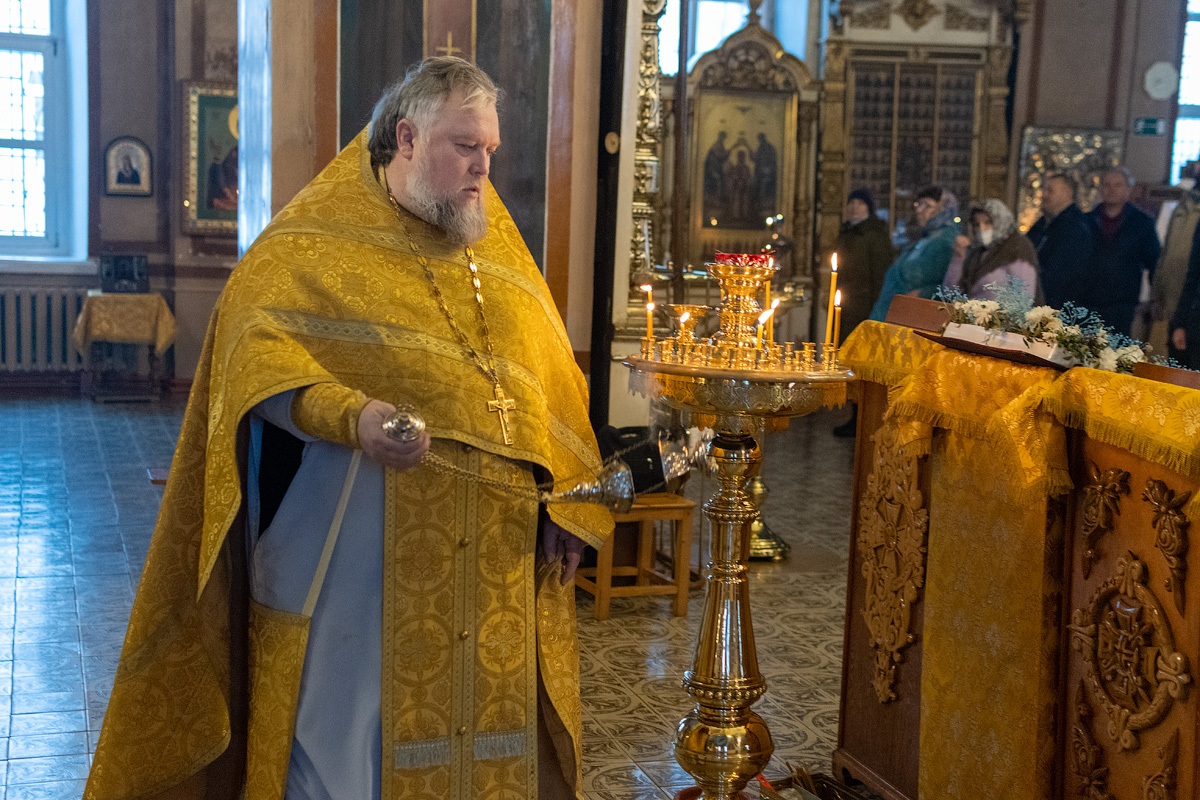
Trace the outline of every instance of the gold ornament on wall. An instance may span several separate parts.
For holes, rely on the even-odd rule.
[[[915,32],[931,21],[935,15],[942,13],[930,0],[902,0],[896,11]]]
[[[988,31],[990,26],[990,16],[981,17],[973,15],[965,8],[952,4],[947,4],[945,26],[947,30],[961,31],[984,32]]]
[[[1178,493],[1168,488],[1163,481],[1148,479],[1142,498],[1151,504],[1153,511],[1153,522],[1156,534],[1155,545],[1165,557],[1171,576],[1165,586],[1172,594],[1175,605],[1180,614],[1184,613],[1186,600],[1184,582],[1187,570],[1188,530],[1190,523],[1182,509],[1191,497],[1191,492]]]
[[[1177,768],[1179,745],[1179,731],[1177,728],[1158,752],[1162,765],[1158,772],[1144,779],[1143,786],[1143,800],[1176,800],[1177,792]]]
[[[1082,526],[1085,544],[1081,557],[1082,577],[1089,578],[1092,566],[1100,558],[1096,548],[1100,537],[1112,530],[1115,524],[1115,516],[1120,515],[1119,502],[1120,494],[1129,494],[1130,473],[1118,468],[1112,468],[1102,472],[1094,462],[1088,461],[1087,466],[1089,480],[1083,489]]]
[[[875,654],[873,686],[881,704],[896,699],[894,688],[896,667],[902,659],[902,650],[916,639],[910,631],[912,606],[924,584],[928,515],[918,483],[918,457],[905,455],[899,446],[896,428],[886,424],[877,434],[873,469],[859,507],[859,526],[857,548],[861,561],[866,593],[863,612]]]
[[[890,28],[890,22],[893,11],[890,0],[879,0],[879,2],[870,3],[864,7],[855,6],[854,10],[849,16],[849,21],[852,28],[884,30]]]
[[[1076,708],[1077,720],[1071,731],[1071,739],[1070,744],[1074,771],[1082,783],[1076,794],[1091,800],[1113,800],[1112,795],[1107,791],[1108,767],[1102,765],[1103,750],[1095,742],[1091,729],[1092,710],[1087,698],[1083,681],[1081,679],[1076,694]]]
[[[632,204],[633,223],[630,244],[630,294],[637,292],[636,287],[652,280],[652,270],[655,258],[655,205],[660,189],[660,166],[658,154],[662,130],[661,95],[661,77],[659,65],[659,21],[665,10],[665,0],[644,0],[642,6],[641,44],[639,52],[638,81],[638,99],[634,162],[634,188]]]
[[[1147,565],[1130,552],[1118,561],[1117,573],[1098,587],[1089,607],[1074,610],[1070,627],[1072,647],[1083,655],[1092,700],[1103,709],[1109,720],[1108,735],[1124,750],[1135,750],[1141,745],[1137,733],[1157,725],[1167,714],[1175,700],[1186,700],[1191,679],[1186,655],[1175,650],[1172,632],[1161,606],[1147,586]]]

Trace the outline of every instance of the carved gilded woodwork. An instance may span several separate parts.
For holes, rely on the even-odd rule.
[[[1109,720],[1108,735],[1125,751],[1140,747],[1138,732],[1153,727],[1165,717],[1175,700],[1186,700],[1191,678],[1186,655],[1175,650],[1173,635],[1162,608],[1147,585],[1148,567],[1130,551],[1118,562],[1117,573],[1098,587],[1089,606],[1074,610],[1070,627],[1072,648],[1082,654],[1092,701],[1103,709]]]
[[[1077,794],[1090,800],[1114,800],[1107,788],[1109,768],[1102,764],[1103,749],[1095,743],[1091,728],[1091,720],[1093,712],[1087,698],[1083,681],[1081,680],[1077,689],[1075,703],[1077,720],[1071,731],[1070,748],[1073,768],[1081,783]]]
[[[859,508],[859,526],[857,546],[866,592],[863,612],[875,657],[873,687],[881,704],[896,699],[894,689],[896,668],[903,658],[902,651],[916,639],[910,630],[912,605],[924,583],[928,514],[918,483],[918,457],[905,455],[899,446],[896,428],[886,425],[878,431],[874,455],[874,469],[868,478]]]
[[[655,205],[660,189],[660,168],[659,155],[662,131],[661,94],[661,75],[659,65],[659,21],[665,10],[665,0],[643,0],[642,9],[641,44],[639,55],[637,120],[635,138],[634,171],[634,188],[632,204],[633,223],[630,246],[630,293],[651,279],[655,248]]]
[[[719,88],[755,91],[776,91],[787,92],[796,91],[797,87],[794,74],[778,65],[772,53],[761,43],[748,41],[732,47],[721,60],[715,61],[706,66],[700,74],[699,88]]]
[[[896,11],[915,32],[926,25],[937,15],[942,12],[929,0],[901,0]]]
[[[849,15],[849,22],[852,28],[883,30],[890,28],[890,22],[893,10],[890,0],[880,0],[860,6],[856,5]]]
[[[1118,468],[1112,468],[1102,472],[1094,462],[1088,461],[1087,466],[1088,482],[1083,488],[1082,521],[1082,531],[1084,535],[1084,545],[1081,555],[1081,567],[1083,578],[1089,578],[1092,566],[1099,558],[1097,547],[1099,539],[1114,528],[1116,516],[1120,514],[1119,502],[1121,494],[1130,494],[1130,473]]]
[[[1187,570],[1188,530],[1190,523],[1182,509],[1191,497],[1191,491],[1179,494],[1168,488],[1164,482],[1156,479],[1148,479],[1142,497],[1153,507],[1153,523],[1155,531],[1155,544],[1166,560],[1171,575],[1165,586],[1172,594],[1176,609],[1183,615],[1185,608],[1185,578]]]
[[[952,4],[947,4],[946,8],[945,29],[953,31],[964,31],[985,32],[989,30],[990,24],[990,17],[971,14],[966,8]]]
[[[1175,729],[1171,736],[1158,751],[1162,766],[1158,772],[1145,778],[1143,784],[1143,800],[1176,800],[1177,784],[1177,770],[1179,747],[1179,730]]]

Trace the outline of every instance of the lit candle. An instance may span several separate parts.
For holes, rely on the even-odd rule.
[[[756,347],[761,347],[763,343],[764,333],[764,327],[766,323],[770,318],[774,311],[774,307],[771,307],[758,316]]]
[[[835,295],[834,312],[834,330],[832,342],[834,347],[836,348],[840,339],[840,331],[841,303],[841,290],[837,290]]]
[[[653,338],[653,312],[655,308],[655,304],[652,302],[648,302],[646,308],[646,324],[647,328],[646,333],[646,338]]]
[[[685,311],[680,315],[679,320],[679,325],[680,333],[684,328],[684,326],[688,319],[690,319],[690,312]]]
[[[830,285],[829,302],[827,314],[827,322],[825,338],[826,343],[834,341],[834,336],[833,332],[834,320],[835,296],[837,280],[837,255],[836,252],[832,254],[832,262],[830,278]]]
[[[767,329],[766,334],[768,344],[774,344],[774,332],[773,319]],[[772,315],[780,304],[781,300],[780,298],[776,298],[775,300],[770,302],[769,311]]]
[[[642,291],[646,292],[647,296],[647,303],[653,303],[652,284],[644,284],[639,287]]]

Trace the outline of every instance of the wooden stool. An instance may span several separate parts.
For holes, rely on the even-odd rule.
[[[613,536],[597,551],[597,567],[578,569],[575,584],[595,597],[595,620],[609,619],[611,597],[673,594],[672,612],[673,616],[686,616],[689,586],[689,574],[694,502],[674,494],[656,493],[639,496],[628,513],[613,513],[614,522],[634,522],[639,523],[636,566],[613,568]],[[675,552],[672,576],[655,569],[654,526],[656,521],[673,521]],[[613,576],[631,576],[636,578],[634,585],[613,587]]]

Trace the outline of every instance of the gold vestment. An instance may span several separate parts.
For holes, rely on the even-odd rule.
[[[474,246],[501,385],[517,405],[510,413],[512,446],[504,445],[498,417],[487,409],[494,392],[449,326],[370,163],[365,130],[276,216],[232,274],[212,316],[85,795],[88,799],[181,796],[202,783],[238,794],[244,781],[247,719],[246,588],[242,526],[246,416],[257,403],[284,391],[319,383],[337,383],[395,404],[409,404],[424,415],[437,453],[471,472],[530,487],[536,470],[565,490],[600,467],[587,415],[586,388],[551,297],[513,222],[490,186],[485,194],[489,233]],[[542,711],[568,784],[580,792],[580,715],[573,587],[559,587],[557,570],[536,567],[537,502],[422,467],[402,474],[388,470],[385,489],[382,798],[523,797],[536,790],[537,674],[546,687]],[[462,248],[448,244],[441,232],[408,215],[404,224],[430,262],[451,312],[478,352],[485,352]],[[611,531],[611,516],[599,506],[551,506],[550,518],[594,547]]]

